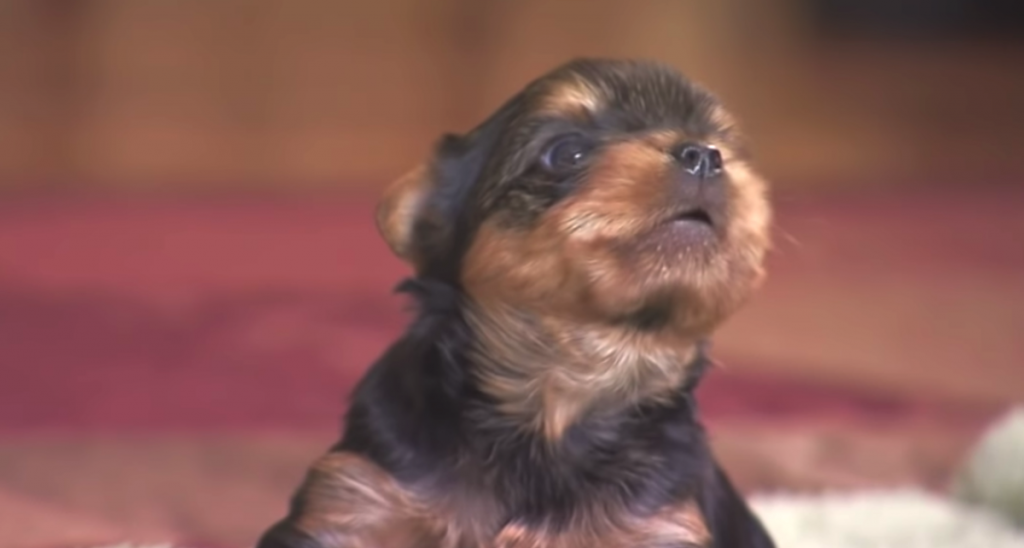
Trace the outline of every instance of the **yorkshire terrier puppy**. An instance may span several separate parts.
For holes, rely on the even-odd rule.
[[[768,534],[713,458],[695,410],[693,390],[708,365],[704,344],[713,330],[742,305],[761,280],[771,218],[764,180],[751,168],[742,138],[730,115],[710,93],[668,67],[651,61],[575,60],[534,81],[469,134],[443,136],[431,159],[390,186],[379,207],[377,221],[385,241],[416,273],[399,287],[418,302],[418,315],[404,335],[374,364],[354,391],[342,440],[312,466],[284,518],[263,535],[260,548],[762,548],[774,546]]]

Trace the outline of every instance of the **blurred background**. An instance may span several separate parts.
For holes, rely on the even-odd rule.
[[[440,133],[468,129],[531,79],[574,56],[650,57],[669,62],[718,92],[749,132],[758,164],[774,183],[778,223],[769,281],[757,299],[721,331],[715,353],[722,365],[701,391],[717,450],[746,491],[848,488],[909,483],[940,489],[981,427],[1024,392],[1024,6],[1019,0],[517,0],[348,1],[340,0],[0,0],[0,516],[0,544],[14,548],[70,546],[121,538],[188,541],[208,547],[245,547],[278,516],[308,463],[336,437],[348,388],[405,324],[401,301],[389,291],[408,270],[389,254],[372,227],[372,207],[380,188],[422,159]]]

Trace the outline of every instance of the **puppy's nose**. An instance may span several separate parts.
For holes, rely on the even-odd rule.
[[[683,143],[672,150],[672,155],[685,171],[701,178],[712,178],[720,175],[723,169],[723,163],[721,154],[718,149],[712,146],[692,143]]]

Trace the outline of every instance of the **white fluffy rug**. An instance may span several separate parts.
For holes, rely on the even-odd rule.
[[[751,501],[774,536],[779,548],[1024,548],[1024,529],[1015,528],[1013,521],[1024,526],[1024,406],[1011,412],[987,432],[956,479],[952,498],[912,489],[817,495],[764,495],[753,497]]]
[[[992,508],[1024,528],[1024,407],[1020,407],[995,424],[986,434],[973,451],[968,461],[955,479],[952,494],[957,498],[967,502]]]
[[[1000,517],[983,510],[917,490],[909,489],[846,494],[757,496],[751,501],[780,548],[1024,548],[1024,532],[1016,530]]]

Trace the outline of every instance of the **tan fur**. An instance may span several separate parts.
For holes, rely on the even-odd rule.
[[[692,500],[681,503],[667,507],[654,516],[646,518],[634,518],[618,524],[615,520],[604,520],[581,524],[568,530],[553,533],[542,529],[532,529],[516,523],[511,524],[502,529],[496,538],[492,548],[608,548],[639,547],[682,546],[697,548],[709,546],[711,536],[700,510]]]
[[[409,548],[421,546],[423,542],[433,539],[429,545],[444,548],[455,544],[441,544],[447,533],[444,523],[431,514],[426,504],[418,500],[381,469],[364,458],[345,453],[331,453],[321,458],[310,470],[298,495],[305,511],[293,522],[297,529],[311,536],[324,547],[367,548]]]
[[[656,538],[663,542],[680,541],[701,547],[708,546],[712,539],[706,520],[696,502],[691,499],[662,509],[655,518],[646,522],[643,527],[644,532],[643,536]]]
[[[556,83],[544,95],[537,109],[538,112],[570,116],[584,116],[597,111],[601,106],[600,94],[589,83],[578,77],[573,76],[566,81]]]
[[[484,311],[471,307],[466,316],[478,339],[472,353],[480,367],[479,374],[482,389],[498,400],[502,410],[514,420],[543,432],[548,439],[555,440],[584,412],[600,404],[609,410],[646,398],[655,398],[668,394],[686,379],[685,365],[693,359],[696,350],[692,342],[661,333],[643,333],[610,326],[592,325],[584,328],[573,322],[549,318],[538,319],[510,309],[491,309]]]
[[[710,248],[650,249],[637,243],[677,212],[667,207],[679,200],[680,186],[667,149],[683,138],[678,134],[663,132],[609,146],[601,155],[582,188],[548,211],[530,231],[507,230],[494,221],[484,223],[465,257],[462,282],[473,303],[469,317],[478,337],[476,358],[480,363],[483,388],[503,403],[506,411],[554,440],[585,411],[599,404],[613,408],[670,392],[686,379],[685,365],[693,356],[695,343],[737,309],[760,282],[770,216],[761,179],[726,149],[727,175],[723,184],[725,219],[718,240]],[[654,298],[676,301],[671,323],[658,333],[641,332],[614,322]]]
[[[434,189],[428,166],[424,164],[412,169],[387,188],[378,205],[376,215],[376,223],[379,231],[393,252],[400,258],[416,266],[419,261],[412,241],[414,225]]]
[[[321,458],[311,469],[298,495],[303,511],[292,523],[298,530],[309,535],[326,548],[590,548],[634,546],[657,546],[673,543],[690,543],[694,546],[705,546],[709,538],[708,529],[696,505],[691,501],[667,506],[652,516],[627,517],[620,508],[592,507],[570,526],[555,533],[514,523],[500,528],[497,508],[486,501],[458,502],[452,494],[430,495],[420,494],[402,486],[380,468],[364,458],[349,453],[331,453]]]

